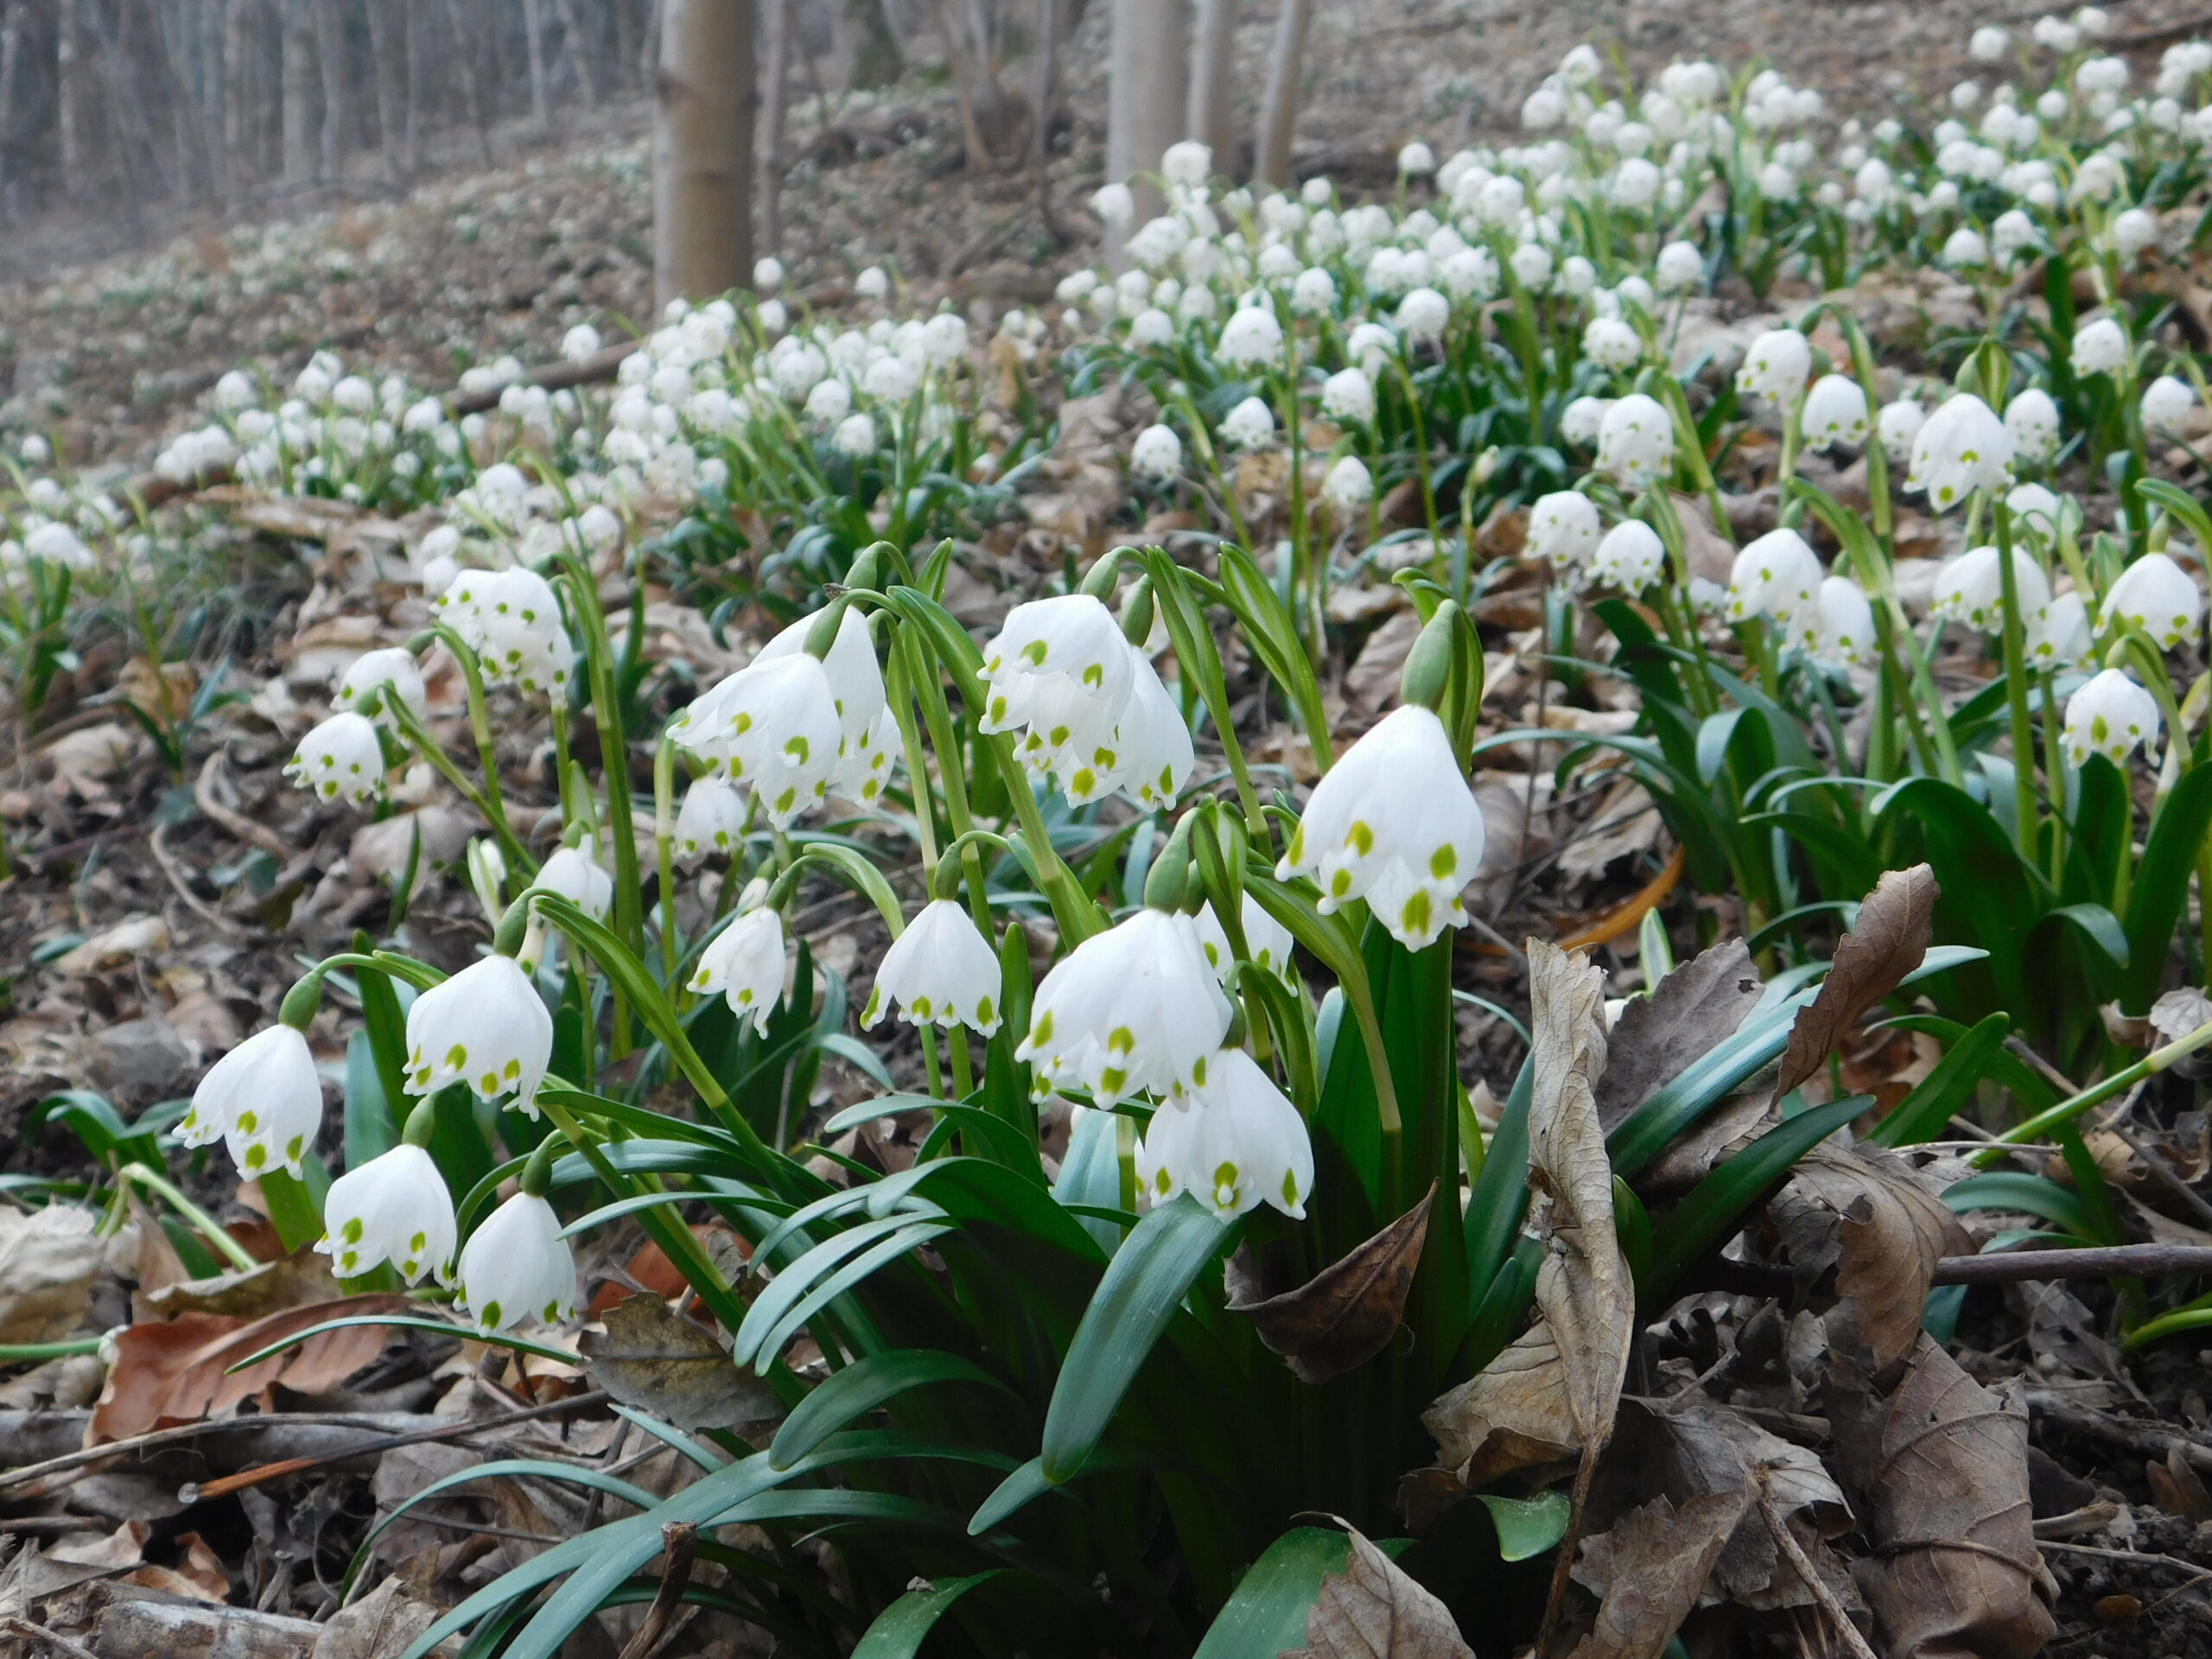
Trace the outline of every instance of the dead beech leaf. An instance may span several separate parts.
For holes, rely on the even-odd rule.
[[[91,1290],[102,1263],[106,1241],[96,1236],[96,1219],[91,1212],[70,1205],[54,1204],[29,1213],[0,1210],[0,1344],[30,1344],[61,1339],[76,1332],[88,1312]]]
[[[1599,971],[1549,943],[1531,939],[1529,944],[1535,1072],[1529,1112],[1530,1183],[1539,1198],[1532,1221],[1550,1243],[1535,1282],[1536,1322],[1481,1372],[1438,1399],[1422,1418],[1449,1465],[1463,1469],[1471,1486],[1516,1468],[1596,1452],[1611,1433],[1633,1332],[1635,1293],[1614,1230],[1611,1169],[1597,1116],[1592,1083],[1607,1062]]]
[[[1419,1262],[1437,1188],[1434,1184],[1415,1207],[1300,1287],[1255,1303],[1230,1303],[1230,1311],[1250,1319],[1261,1340],[1272,1351],[1285,1357],[1300,1380],[1315,1385],[1350,1371],[1382,1351],[1397,1332]]]
[[[1891,1659],[2031,1659],[2055,1633],[2049,1578],[2032,1537],[2027,1459],[2028,1418],[2016,1382],[1985,1390],[1937,1343],[1922,1334],[1894,1392],[1884,1394],[1854,1357],[1831,1353],[1823,1389],[1835,1446],[1834,1460],[1874,1552],[1858,1567],[1858,1579]]]
[[[1654,1092],[1734,1033],[1758,1001],[1763,988],[1743,940],[1738,938],[1713,946],[1664,976],[1649,995],[1630,1000],[1608,1037],[1609,1061],[1595,1090],[1600,1123],[1610,1130]]]
[[[1822,1145],[1800,1160],[1788,1185],[1770,1205],[1802,1295],[1833,1266],[1836,1270],[1835,1294],[1851,1306],[1850,1336],[1871,1351],[1874,1376],[1883,1377],[1915,1346],[1936,1264],[1945,1255],[1970,1253],[1971,1242],[1937,1190],[1897,1153],[1862,1145],[1835,1148]],[[1830,1319],[1831,1339],[1844,1340],[1847,1332]]]
[[[116,1357],[87,1429],[88,1446],[125,1439],[161,1427],[227,1415],[249,1397],[264,1396],[278,1382],[302,1394],[325,1393],[380,1355],[388,1333],[372,1325],[325,1332],[235,1374],[229,1368],[276,1342],[331,1319],[358,1315],[385,1315],[412,1312],[415,1305],[400,1294],[376,1294],[346,1298],[284,1310],[250,1322],[223,1315],[193,1313],[165,1323],[137,1323],[116,1334]]]
[[[1932,909],[1941,893],[1929,866],[1923,863],[1904,870],[1885,872],[1863,902],[1854,927],[1838,944],[1827,974],[1813,1001],[1797,1014],[1771,1098],[1778,1102],[1817,1072],[1869,1008],[1888,995],[1921,963],[1932,937]]]
[[[1475,1659],[1444,1604],[1401,1569],[1357,1531],[1347,1528],[1351,1553],[1344,1572],[1323,1577],[1317,1600],[1308,1614],[1306,1647],[1281,1654],[1281,1659]]]
[[[618,1402],[647,1411],[680,1428],[728,1427],[781,1414],[768,1385],[739,1369],[710,1332],[678,1314],[658,1295],[640,1294],[616,1305],[606,1312],[604,1333],[585,1331],[578,1345],[591,1379]]]
[[[300,1253],[247,1269],[233,1269],[204,1279],[184,1279],[149,1291],[141,1285],[140,1300],[156,1314],[168,1318],[188,1312],[216,1313],[242,1319],[254,1319],[286,1308],[341,1300],[340,1287],[328,1270],[328,1258],[303,1249]]]
[[[1609,1532],[1585,1541],[1574,1576],[1602,1597],[1593,1627],[1573,1649],[1570,1659],[1659,1659],[1685,1618],[1694,1610],[1725,1548],[1755,1503],[1755,1491],[1746,1483],[1732,1491],[1704,1492],[1677,1504],[1663,1495],[1624,1513]]]

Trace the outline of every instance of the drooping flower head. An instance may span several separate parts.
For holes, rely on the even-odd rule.
[[[281,1022],[254,1034],[217,1060],[202,1078],[193,1096],[191,1107],[174,1133],[187,1146],[204,1146],[223,1140],[242,1177],[251,1179],[280,1167],[296,1179],[321,1124],[323,1104],[321,1086],[304,1033]]]
[[[1962,392],[1952,397],[1926,420],[1914,441],[1910,471],[1904,487],[1925,492],[1930,507],[1940,512],[1961,504],[1977,488],[2002,489],[2009,481],[2014,447],[2004,423],[1980,397]]]
[[[376,726],[365,715],[347,712],[334,715],[305,733],[283,772],[288,779],[325,801],[344,799],[350,804],[361,807],[382,797],[387,767]]]
[[[2083,683],[2067,701],[2062,740],[2070,765],[2080,766],[2094,753],[2116,765],[2123,765],[2137,746],[2155,741],[2164,723],[2157,700],[2120,669],[2107,669]]]
[[[885,952],[860,1024],[870,1029],[881,1020],[887,1006],[896,1006],[900,1020],[912,1024],[934,1024],[947,1029],[963,1025],[988,1038],[999,1028],[1001,976],[997,956],[966,909],[956,899],[938,899],[924,906]]]
[[[1230,1024],[1232,1013],[1206,961],[1191,918],[1146,906],[1114,927],[1083,941],[1047,974],[1033,998],[1030,1027],[1014,1057],[1031,1065],[1039,1096],[1065,1084],[1087,1088],[1103,1107],[1141,1092],[1165,1101],[1198,1085]]]
[[[452,1083],[463,1083],[486,1103],[512,1096],[514,1107],[536,1117],[536,1093],[550,1061],[553,1020],[534,985],[513,957],[494,952],[417,995],[407,1013],[407,1092],[428,1097]]]

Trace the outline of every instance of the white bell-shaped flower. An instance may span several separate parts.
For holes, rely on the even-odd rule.
[[[1595,550],[1602,531],[1597,505],[1587,496],[1575,491],[1553,492],[1539,498],[1529,510],[1524,551],[1529,556],[1544,559],[1563,571],[1582,564]]]
[[[1787,627],[1795,627],[1815,604],[1823,574],[1817,555],[1796,530],[1783,526],[1758,537],[1738,554],[1732,569],[1726,617],[1732,623],[1767,616]]]
[[[549,693],[565,688],[575,652],[562,621],[557,601],[549,583],[534,571],[519,566],[499,571],[462,570],[438,598],[435,607],[479,656],[487,681],[512,684],[528,693]]]
[[[743,791],[717,775],[696,779],[686,791],[674,828],[674,857],[685,869],[692,868],[709,855],[730,854],[739,843],[745,824],[747,804]]]
[[[1242,895],[1239,909],[1241,924],[1250,960],[1255,966],[1288,982],[1293,975],[1293,935],[1248,893]],[[1225,929],[1210,903],[1193,918],[1203,952],[1218,978],[1224,982],[1235,966],[1235,958]]]
[[[1103,752],[1094,757],[1095,777],[1082,765],[1062,779],[1070,801],[1077,805],[1116,789],[1142,810],[1173,807],[1196,764],[1192,736],[1178,703],[1143,652],[1133,649],[1131,693],[1112,739],[1110,753]]]
[[[2063,425],[2059,410],[2048,392],[2038,387],[2030,387],[2018,394],[2007,404],[2003,424],[2017,460],[2034,467],[2047,463],[2056,451]]]
[[[1675,455],[1675,434],[1672,420],[1664,406],[1646,394],[1634,393],[1614,401],[1605,410],[1599,429],[1597,465],[1627,491],[1639,491],[1657,483],[1672,469]]]
[[[1014,1056],[1031,1064],[1039,1096],[1070,1085],[1088,1088],[1102,1107],[1142,1091],[1165,1101],[1198,1084],[1230,1024],[1232,1011],[1209,968],[1190,918],[1145,907],[1117,925],[1084,941],[1048,973],[1033,999],[1030,1027]]]
[[[2086,605],[2081,594],[2070,590],[2056,595],[2029,620],[2025,631],[2024,648],[2028,661],[2042,668],[2075,667],[2088,660],[2094,647],[2094,637]]]
[[[1274,412],[1264,398],[1251,395],[1235,405],[1221,421],[1219,430],[1224,442],[1236,448],[1255,449],[1271,442],[1276,433]]]
[[[878,744],[888,699],[867,618],[855,606],[845,608],[830,648],[822,661],[839,725],[842,761],[850,762],[856,756],[868,756]],[[753,661],[755,665],[802,654],[817,619],[808,616],[785,628],[760,650]]]
[[[1100,599],[1079,593],[1018,605],[983,652],[987,704],[981,724],[985,733],[1020,730],[1015,753],[1034,777],[1056,772],[1066,782],[1083,777],[1086,796],[1110,791],[1109,775],[1119,760],[1115,737],[1130,705],[1141,664],[1149,669],[1122,637],[1119,623]]]
[[[504,1331],[532,1316],[550,1325],[573,1318],[576,1309],[576,1272],[573,1252],[556,1213],[544,1197],[525,1192],[512,1195],[476,1229],[461,1250],[457,1274],[460,1306],[482,1331]]]
[[[252,1179],[279,1166],[296,1179],[321,1125],[323,1105],[321,1085],[304,1033],[288,1025],[277,1024],[250,1037],[213,1063],[195,1090],[189,1110],[174,1130],[179,1141],[195,1147],[223,1139],[243,1178]]]
[[[1666,567],[1666,552],[1662,540],[1654,528],[1642,520],[1630,518],[1616,525],[1599,540],[1588,567],[1589,580],[1596,586],[1611,588],[1629,594],[1641,594],[1659,580]]]
[[[1907,397],[1885,405],[1876,418],[1876,435],[1890,464],[1904,465],[1910,461],[1917,437],[1927,419],[1927,412],[1920,403]]]
[[[1596,316],[1586,326],[1582,343],[1583,355],[1603,368],[1618,372],[1632,366],[1643,354],[1643,340],[1634,327],[1618,317]]]
[[[999,1028],[1001,975],[996,954],[963,906],[955,899],[940,899],[925,905],[885,952],[860,1023],[871,1029],[883,1017],[887,1003],[897,1006],[899,1020],[910,1024],[934,1024],[948,1029],[964,1025],[988,1038]]]
[[[1182,448],[1179,438],[1171,428],[1156,423],[1140,432],[1131,446],[1129,462],[1131,471],[1142,477],[1162,480],[1172,479],[1181,470]]]
[[[1209,1063],[1205,1082],[1185,1106],[1164,1106],[1154,1115],[1139,1153],[1139,1176],[1155,1205],[1186,1191],[1224,1220],[1236,1218],[1264,1202],[1293,1218],[1302,1218],[1313,1179],[1313,1152],[1307,1128],[1299,1112],[1245,1050],[1223,1049]]]
[[[1785,408],[1804,392],[1811,369],[1811,347],[1806,335],[1796,329],[1784,328],[1764,331],[1752,340],[1735,376],[1738,392],[1763,397]]]
[[[2121,372],[2129,362],[2130,348],[2126,332],[2115,318],[2106,316],[2094,319],[2077,327],[2072,344],[2069,362],[2075,375]]]
[[[1801,416],[1802,439],[1808,448],[1825,452],[1838,444],[1855,447],[1864,443],[1868,436],[1870,418],[1866,394],[1855,380],[1843,374],[1833,373],[1821,376],[1808,390]]]
[[[375,724],[363,715],[347,712],[334,715],[305,733],[283,772],[288,779],[326,801],[342,799],[355,806],[365,805],[383,796],[387,766]]]
[[[512,1094],[515,1108],[536,1117],[536,1093],[550,1063],[553,1035],[553,1019],[527,975],[514,959],[494,952],[416,996],[407,1014],[407,1092],[427,1096],[454,1083],[463,1083],[487,1103]]]
[[[710,941],[702,950],[688,987],[695,994],[721,992],[741,1027],[750,1018],[756,1032],[765,1031],[766,1019],[783,995],[785,975],[785,939],[781,918],[774,909],[764,906],[741,913]]]
[[[1798,643],[1815,661],[1833,666],[1857,666],[1872,661],[1875,645],[1874,617],[1870,600],[1863,589],[1847,576],[1829,575],[1821,581],[1813,606],[1800,618]]]
[[[1373,420],[1376,410],[1376,397],[1371,379],[1357,367],[1343,369],[1330,376],[1322,386],[1321,410],[1332,421],[1350,424],[1363,424]]]
[[[751,664],[722,680],[688,706],[670,729],[673,741],[687,752],[719,766],[728,779],[747,784],[772,823],[780,828],[826,796],[828,781],[838,766],[843,736],[832,682],[823,664],[802,650]]]
[[[589,844],[558,848],[541,866],[533,885],[568,899],[594,921],[604,921],[613,908],[613,891],[612,876],[598,864]]]
[[[1324,477],[1321,490],[1322,498],[1340,510],[1348,512],[1365,506],[1374,497],[1374,486],[1370,471],[1358,457],[1346,454],[1337,461]]]
[[[2163,435],[2177,435],[2196,403],[2195,392],[2188,382],[2170,374],[2156,378],[2145,388],[2140,403],[2141,418],[2146,431]]]
[[[1251,368],[1270,364],[1281,355],[1284,335],[1270,304],[1262,302],[1237,307],[1223,327],[1215,354],[1220,361],[1234,368]]]
[[[2163,728],[2162,714],[2155,697],[2120,669],[2107,669],[2088,680],[2068,698],[2062,739],[2069,762],[2078,767],[2093,753],[2101,755],[2116,766],[2123,765],[2139,744],[2152,742]]]
[[[396,697],[419,721],[426,713],[427,694],[423,678],[413,653],[403,647],[391,647],[368,652],[354,660],[341,677],[333,702],[335,709],[366,715],[380,724],[395,721],[385,698]]]
[[[2195,637],[2205,606],[2202,594],[2189,574],[2167,554],[2155,552],[2144,555],[2126,568],[2111,585],[2099,613],[2098,625],[2100,632],[2123,620],[2141,627],[2164,650],[2173,650]]]
[[[334,1179],[324,1198],[325,1234],[315,1249],[331,1257],[334,1272],[340,1278],[359,1278],[388,1261],[410,1286],[434,1273],[444,1283],[458,1235],[453,1202],[438,1167],[424,1147],[406,1142]]]
[[[1940,512],[1959,504],[1978,488],[2002,489],[2009,480],[2014,447],[2003,423],[1980,397],[1963,392],[1950,398],[1925,422],[1914,441],[1910,470],[1904,487],[1925,492],[1930,507]]]
[[[1944,621],[1961,623],[1986,633],[1998,633],[2004,627],[2003,576],[1999,550],[1993,545],[1974,548],[1948,562],[1938,574],[1933,594],[1932,613]],[[2041,567],[2024,551],[2016,546],[2012,552],[2017,602],[2024,622],[2050,602],[2050,589]]]
[[[849,743],[830,785],[831,790],[847,799],[867,806],[876,803],[890,774],[890,768],[899,737],[896,719],[887,706],[880,712],[872,728],[856,743]]]
[[[1364,899],[1377,920],[1407,948],[1419,950],[1431,944],[1446,925],[1465,923],[1460,893],[1480,864],[1485,838],[1482,813],[1452,752],[1441,720],[1431,710],[1414,704],[1396,709],[1360,739],[1317,784],[1276,874],[1281,880],[1305,874],[1318,881],[1325,915],[1351,899]]]

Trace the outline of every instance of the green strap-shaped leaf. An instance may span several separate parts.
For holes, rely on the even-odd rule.
[[[1554,1490],[1525,1499],[1490,1493],[1478,1494],[1478,1499],[1489,1510],[1498,1540],[1501,1558],[1508,1563],[1528,1560],[1553,1548],[1564,1537],[1573,1509],[1567,1493]]]
[[[1891,1147],[1918,1144],[1936,1137],[1976,1083],[1990,1072],[1990,1060],[2001,1048],[2011,1027],[2007,1014],[1993,1013],[1966,1033],[1902,1103],[1866,1137],[1870,1143]]]
[[[2126,928],[2130,948],[2122,999],[2123,1013],[2137,1015],[2145,1014],[2158,991],[2171,941],[2185,905],[2190,876],[2212,820],[2212,766],[2198,766],[2181,779],[2157,810],[2130,888]]]
[[[910,1591],[887,1607],[870,1625],[854,1650],[852,1659],[912,1659],[940,1617],[970,1589],[1001,1574],[1004,1569],[994,1569],[967,1576],[938,1582],[927,1588]]]
[[[2044,1178],[2016,1172],[1999,1172],[1970,1176],[1951,1185],[1942,1196],[1953,1211],[1999,1210],[2022,1211],[2056,1224],[2078,1237],[2095,1237],[2100,1231],[2081,1196]]]
[[[866,1356],[825,1379],[795,1407],[776,1434],[768,1452],[771,1468],[785,1471],[833,1434],[910,1389],[949,1382],[972,1382],[1003,1390],[1007,1385],[963,1356],[934,1350],[898,1350]]]
[[[1350,1556],[1350,1541],[1344,1532],[1302,1526],[1281,1535],[1249,1569],[1207,1630],[1193,1659],[1260,1659],[1304,1646],[1309,1613],[1325,1576],[1344,1571]]]
[[[1218,1255],[1233,1228],[1185,1193],[1146,1215],[1116,1253],[1090,1300],[1064,1360],[1047,1414],[1039,1461],[1046,1478],[1057,1484],[1078,1472],[1104,1433],[1124,1395],[1200,1272]]]

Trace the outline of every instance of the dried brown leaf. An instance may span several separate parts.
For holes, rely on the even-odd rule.
[[[1469,1488],[1484,1486],[1510,1472],[1574,1459],[1582,1445],[1563,1387],[1559,1349],[1548,1324],[1539,1319],[1478,1375],[1444,1394],[1423,1414],[1423,1424],[1439,1444],[1441,1462],[1460,1471]]]
[[[765,1382],[740,1370],[712,1333],[673,1311],[658,1295],[635,1295],[607,1310],[604,1333],[585,1331],[579,1342],[586,1369],[595,1383],[620,1402],[643,1409],[681,1428],[728,1427],[780,1415],[774,1395]]]
[[[1649,995],[1630,1000],[1608,1037],[1609,1060],[1595,1091],[1600,1122],[1610,1130],[1650,1095],[1732,1033],[1758,1000],[1762,987],[1743,939],[1734,938],[1708,949],[1663,977]]]
[[[1306,1647],[1285,1652],[1279,1659],[1475,1659],[1443,1603],[1399,1568],[1358,1531],[1348,1529],[1351,1554],[1344,1573],[1325,1575],[1307,1620]]]
[[[1841,1148],[1818,1147],[1798,1163],[1789,1184],[1770,1205],[1802,1295],[1833,1266],[1837,1295],[1850,1306],[1850,1332],[1830,1321],[1831,1337],[1862,1342],[1872,1353],[1873,1373],[1881,1377],[1915,1346],[1936,1265],[1944,1255],[1971,1253],[1971,1242],[1934,1185],[1897,1153],[1860,1144]]]
[[[328,1258],[303,1249],[299,1254],[245,1269],[233,1269],[204,1279],[188,1279],[149,1291],[142,1279],[140,1300],[158,1316],[171,1317],[189,1312],[216,1313],[242,1319],[256,1319],[275,1311],[341,1299],[338,1284],[328,1270]]]
[[[1701,1493],[1677,1505],[1663,1495],[1623,1515],[1609,1533],[1586,1541],[1575,1577],[1601,1595],[1594,1626],[1573,1651],[1572,1659],[1658,1659],[1688,1614],[1693,1611],[1722,1552],[1754,1504],[1755,1492],[1747,1483],[1732,1491]]]
[[[1351,1370],[1381,1352],[1396,1333],[1422,1251],[1436,1188],[1434,1184],[1416,1206],[1302,1286],[1258,1302],[1230,1304],[1230,1310],[1250,1319],[1263,1344],[1287,1359],[1300,1380],[1315,1385]]]
[[[1834,1463],[1874,1552],[1858,1569],[1859,1580],[1891,1659],[2031,1659],[2055,1633],[2048,1576],[2032,1537],[2027,1455],[2028,1418],[2016,1383],[1985,1390],[1937,1344],[1923,1334],[1894,1392],[1885,1394],[1851,1356],[1832,1355],[1824,1391],[1835,1446]]]
[[[56,1203],[29,1213],[0,1211],[0,1344],[29,1344],[60,1339],[76,1332],[88,1313],[92,1287],[102,1264],[106,1242],[96,1235],[96,1220],[90,1211]]]
[[[1890,993],[1922,960],[1932,937],[1932,908],[1941,893],[1929,866],[1923,863],[1904,870],[1885,872],[1863,902],[1854,928],[1838,943],[1828,973],[1814,1001],[1797,1014],[1772,1095],[1777,1102],[1817,1072],[1869,1008]]]

